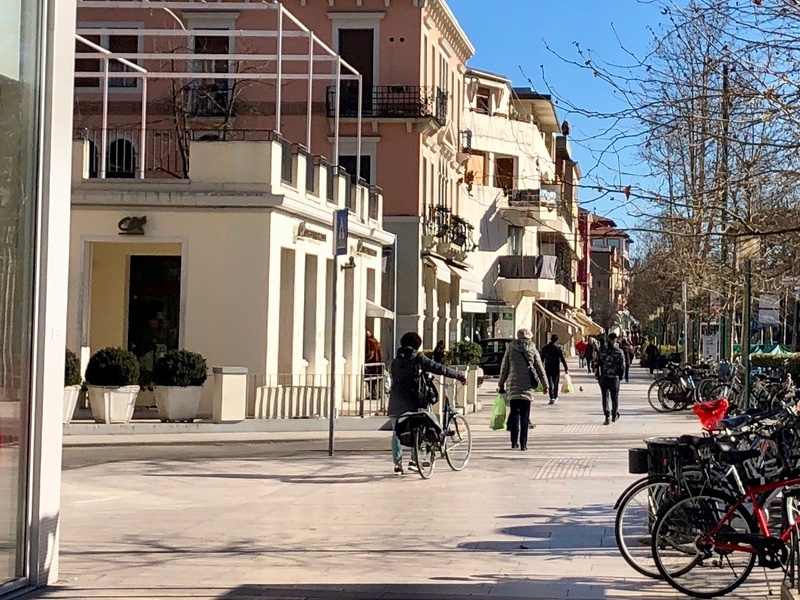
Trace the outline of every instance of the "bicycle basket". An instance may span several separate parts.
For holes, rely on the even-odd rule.
[[[436,443],[439,439],[441,428],[428,412],[417,412],[404,414],[398,418],[395,425],[395,432],[402,446],[409,447],[414,447],[414,433],[419,428],[424,427],[425,431],[425,438],[428,443]]]
[[[648,438],[644,440],[647,446],[648,460],[648,471],[650,475],[666,474],[671,472],[676,473],[681,467],[697,463],[692,449],[682,444],[675,438],[657,438]]]
[[[730,406],[727,399],[721,399],[696,404],[691,408],[700,421],[703,428],[709,431],[717,429],[719,420],[725,417]]]

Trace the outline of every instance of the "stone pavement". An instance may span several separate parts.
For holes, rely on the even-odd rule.
[[[681,598],[665,584],[638,576],[618,555],[613,532],[614,500],[636,476],[627,474],[627,448],[640,445],[643,437],[700,431],[692,414],[656,415],[644,397],[650,380],[642,369],[635,369],[632,384],[623,385],[620,422],[603,427],[596,383],[574,365],[573,375],[576,391],[551,408],[543,397],[531,411],[538,426],[531,433],[528,452],[512,451],[506,433],[488,430],[489,411],[470,416],[475,442],[472,461],[464,472],[454,473],[442,461],[429,482],[411,474],[400,478],[391,474],[387,433],[365,433],[360,449],[353,448],[329,458],[318,448],[281,453],[210,458],[163,458],[158,447],[151,448],[149,457],[76,468],[64,472],[61,583],[42,596],[57,599],[122,598],[187,598],[220,599],[273,598],[409,599],[482,598],[570,599]],[[729,598],[765,598],[764,572],[756,569],[748,586]],[[775,594],[779,594],[781,574],[771,573]],[[105,452],[104,448],[83,448],[83,452]]]

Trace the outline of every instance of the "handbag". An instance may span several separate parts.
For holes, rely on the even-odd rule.
[[[534,367],[528,355],[527,351],[520,351],[522,354],[526,362],[529,374],[531,386],[535,391],[539,386],[540,384],[538,376]]]
[[[415,376],[416,384],[418,405],[423,408],[436,404],[439,400],[439,395],[437,390],[431,377],[429,376],[418,366],[417,371]]]

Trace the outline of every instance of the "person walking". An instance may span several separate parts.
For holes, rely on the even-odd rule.
[[[391,420],[393,433],[391,443],[394,474],[403,475],[403,453],[402,446],[395,430],[395,426],[398,418],[405,413],[412,412],[417,412],[427,407],[420,406],[418,376],[422,373],[431,373],[457,380],[464,385],[467,381],[462,373],[434,361],[419,353],[419,349],[422,343],[421,337],[415,332],[407,332],[400,338],[400,346],[391,366],[392,385],[388,407],[388,415]],[[416,457],[412,451],[412,459],[408,466],[410,470],[417,470]]]
[[[591,336],[588,340],[587,345],[584,351],[584,356],[586,365],[589,373],[594,373],[594,362],[596,358],[598,350],[597,340]]]
[[[627,384],[629,381],[630,366],[634,359],[634,347],[626,337],[622,337],[619,343],[619,347],[623,353],[625,360],[625,364],[624,379]]]
[[[569,373],[568,367],[562,349],[556,343],[559,339],[557,334],[552,334],[550,338],[550,342],[542,348],[541,355],[544,364],[544,368],[547,379],[547,386],[549,390],[549,404],[553,405],[558,402],[558,398],[560,378],[560,368],[563,364],[565,374]]]
[[[654,340],[649,343],[645,350],[645,353],[647,357],[647,363],[649,367],[650,374],[653,375],[655,370],[658,366],[658,360],[660,356],[660,351]]]
[[[532,341],[533,335],[529,329],[520,329],[517,333],[517,338],[509,344],[503,357],[498,384],[498,392],[505,395],[510,407],[508,426],[510,432],[512,449],[519,448],[523,451],[527,450],[527,446],[531,404],[535,390],[540,382],[543,386],[543,393],[548,394],[548,386],[540,355]]]
[[[367,383],[367,387],[369,396],[368,400],[374,400],[378,397],[377,393],[379,381],[383,375],[384,368],[383,364],[383,357],[381,344],[371,331],[367,330],[365,342],[365,358],[364,377]]]
[[[609,425],[612,420],[616,422],[619,417],[619,409],[618,404],[620,381],[625,372],[625,357],[616,342],[617,334],[612,332],[608,336],[605,346],[599,353],[597,362],[596,375],[601,390],[603,411],[605,416],[604,425]]]
[[[446,355],[445,343],[444,340],[438,340],[437,344],[432,353],[432,358],[436,363],[444,364],[444,362]]]
[[[584,354],[588,344],[587,341],[587,336],[583,336],[583,338],[579,342],[575,344],[575,349],[579,359],[579,367],[584,369],[585,363],[585,358]]]

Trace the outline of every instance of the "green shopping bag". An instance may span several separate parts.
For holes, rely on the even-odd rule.
[[[506,413],[506,408],[504,396],[502,394],[498,394],[494,402],[492,416],[490,422],[490,428],[493,430],[505,429]]]
[[[540,378],[538,385],[534,390],[535,393],[542,392],[544,391],[543,381]]]

